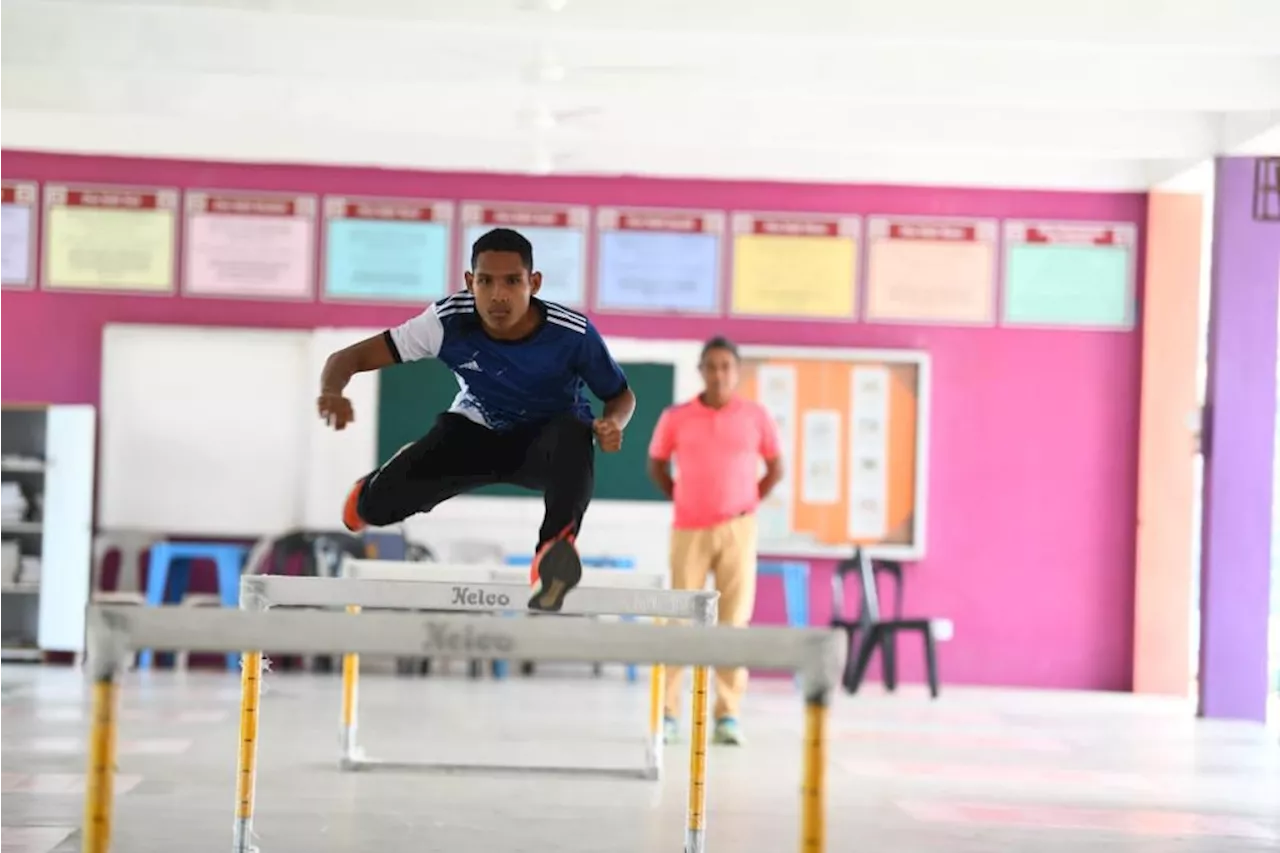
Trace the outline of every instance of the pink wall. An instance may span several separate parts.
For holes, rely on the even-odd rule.
[[[927,559],[910,568],[907,611],[953,618],[957,637],[941,651],[945,682],[1128,690],[1131,681],[1136,475],[1140,341],[1138,333],[1057,332],[743,320],[655,319],[601,315],[594,318],[605,334],[653,338],[701,338],[718,331],[745,343],[922,348],[933,354],[933,383]],[[1145,197],[1140,194],[1063,193],[672,180],[438,174],[358,168],[232,164],[68,156],[8,151],[3,160],[4,177],[14,179],[531,201],[833,212],[1065,218],[1145,223]],[[106,322],[167,322],[279,327],[374,326],[398,322],[409,312],[393,308],[4,291],[0,388],[5,401],[96,402],[99,396],[101,329]],[[830,615],[830,563],[815,564],[812,611],[819,623]],[[782,606],[776,582],[764,581],[757,614],[762,622],[781,622]],[[919,680],[921,667],[916,649],[900,654],[904,679]]]

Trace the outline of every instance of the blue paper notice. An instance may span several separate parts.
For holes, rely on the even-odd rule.
[[[3,284],[13,284],[26,285],[31,282],[31,255],[32,213],[33,209],[30,205],[16,204],[2,204],[2,227],[3,249],[2,260]]]
[[[352,219],[337,219],[327,222],[325,294],[331,297],[372,301],[427,302],[442,297],[448,292],[449,258],[449,226],[441,223],[414,221],[387,221]]]
[[[598,283],[596,307],[601,310],[643,311],[658,313],[672,312],[713,313],[718,309],[720,241],[716,234],[643,231],[602,231],[599,240]]]
[[[585,235],[584,230],[565,227],[520,226],[513,228],[533,243],[534,269],[542,273],[542,285],[538,298],[572,307],[583,307],[585,300],[584,283]],[[469,269],[472,245],[481,236],[496,226],[486,225],[473,225],[465,228],[464,263]]]

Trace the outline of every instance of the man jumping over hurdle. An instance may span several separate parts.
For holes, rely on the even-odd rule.
[[[493,483],[515,484],[545,493],[545,512],[531,569],[532,579],[541,583],[528,604],[531,609],[556,612],[583,573],[575,542],[594,487],[594,442],[605,452],[617,452],[637,402],[625,376],[593,324],[583,314],[537,298],[542,274],[534,271],[532,245],[514,230],[498,228],[483,235],[472,246],[470,270],[465,273],[466,290],[444,297],[405,323],[331,354],[322,370],[318,410],[325,422],[339,431],[353,420],[353,409],[343,391],[354,374],[435,356],[454,372],[460,389],[449,410],[439,414],[431,430],[355,483],[344,505],[343,522],[350,531],[393,524],[456,496]],[[599,418],[594,416],[583,386],[606,402]]]

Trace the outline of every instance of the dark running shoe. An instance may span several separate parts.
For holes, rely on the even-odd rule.
[[[571,530],[567,528],[559,536],[543,545],[536,554],[531,567],[534,581],[540,581],[540,586],[529,601],[528,609],[547,612],[559,612],[566,596],[582,579],[582,565]]]
[[[354,483],[345,500],[342,515],[343,523],[347,530],[353,533],[363,532],[367,525],[359,515],[358,508],[359,498],[366,478],[362,478]]]

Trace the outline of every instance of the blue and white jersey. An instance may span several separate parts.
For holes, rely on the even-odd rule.
[[[494,430],[504,430],[523,424],[545,422],[570,411],[589,424],[594,417],[583,388],[588,388],[600,399],[609,400],[628,388],[626,376],[609,352],[598,331],[585,315],[551,302],[533,299],[530,309],[540,311],[544,320],[534,332],[520,340],[495,340],[484,331],[471,294],[463,291],[438,300],[417,316],[383,333],[396,360],[404,362],[436,357],[454,372],[460,389],[449,410]]]

